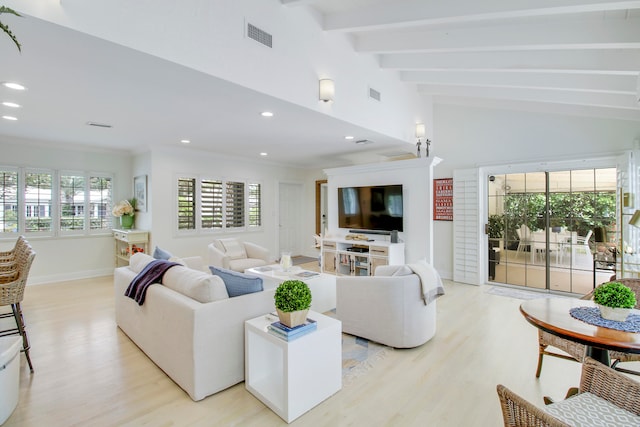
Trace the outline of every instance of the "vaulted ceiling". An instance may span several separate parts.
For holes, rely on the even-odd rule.
[[[22,80],[30,89],[16,95],[0,87],[0,101],[14,101],[24,106],[15,113],[0,104],[0,113],[18,115],[17,121],[0,120],[0,136],[130,150],[164,146],[173,148],[182,137],[192,139],[191,147],[231,155],[259,158],[259,152],[268,151],[268,159],[301,167],[332,167],[359,162],[380,161],[412,154],[415,150],[410,128],[406,137],[392,136],[314,109],[276,98],[160,57],[72,29],[37,17],[41,8],[31,2],[4,1],[15,8],[24,7],[34,14],[23,19],[4,16],[25,46],[21,55],[6,39],[0,43],[0,81]],[[345,34],[350,41],[354,55],[373,57],[381,70],[388,71],[423,96],[427,105],[449,104],[640,121],[637,84],[640,71],[640,0],[284,0],[272,0],[285,18],[295,19],[295,8],[306,8],[315,15],[326,34]],[[111,22],[116,14],[142,11],[120,0],[121,9],[111,13],[111,2],[95,0],[103,14],[89,13],[88,18]],[[46,4],[61,18],[86,8],[81,0],[65,0]],[[375,140],[375,144],[357,146],[345,142],[344,135],[355,135],[357,140]],[[277,111],[273,120],[265,121],[258,114],[266,108]],[[90,120],[114,125],[108,130],[85,125]],[[151,30],[144,34],[149,47],[158,43]],[[81,17],[71,23],[91,28]],[[207,6],[207,1],[192,1],[189,6]],[[206,50],[206,45],[191,47],[195,51]],[[251,1],[240,5],[251,11]],[[158,10],[154,18],[166,12]]]
[[[519,109],[634,120],[640,120],[638,79],[640,72],[640,1],[558,0],[517,1],[511,0],[281,0],[282,4],[291,7],[310,5],[322,13],[324,31],[347,33],[352,37],[354,50],[360,54],[376,55],[381,68],[397,71],[405,82],[415,84],[421,94],[432,96],[435,103],[457,104]]]

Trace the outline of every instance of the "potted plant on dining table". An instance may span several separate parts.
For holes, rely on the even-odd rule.
[[[636,298],[635,294],[630,288],[619,282],[613,282],[603,283],[593,291],[593,301],[599,306],[601,315],[604,319],[622,322],[626,320],[631,311],[636,306]]]

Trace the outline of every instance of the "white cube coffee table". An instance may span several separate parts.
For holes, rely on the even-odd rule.
[[[311,310],[307,317],[317,321],[317,329],[293,341],[288,342],[271,334],[267,330],[268,325],[278,320],[277,315],[269,314],[245,321],[245,388],[288,423],[294,420],[341,389],[342,385],[341,336],[341,322]]]
[[[245,269],[245,273],[263,279],[263,285],[265,289],[269,289],[277,287],[283,281],[292,279],[304,281],[310,288],[312,295],[312,302],[311,309],[317,312],[323,313],[336,308],[336,276],[324,273],[318,273],[310,277],[300,277],[299,274],[306,271],[298,267],[294,267],[288,272],[284,272],[279,265],[270,265],[268,266]]]

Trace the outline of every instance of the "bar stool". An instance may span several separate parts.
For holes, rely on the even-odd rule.
[[[22,251],[16,254],[13,268],[9,268],[9,263],[5,263],[6,269],[0,270],[0,306],[11,305],[11,312],[0,314],[0,318],[14,317],[16,323],[16,327],[0,331],[0,337],[19,334],[22,338],[24,352],[31,372],[35,372],[29,354],[30,346],[26,330],[23,316],[20,304],[23,299],[26,284],[29,271],[36,254],[27,242]]]

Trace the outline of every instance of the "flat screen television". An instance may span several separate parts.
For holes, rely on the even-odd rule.
[[[367,186],[338,188],[338,211],[339,227],[360,230],[383,231],[403,231],[403,185],[381,185],[379,186]]]

